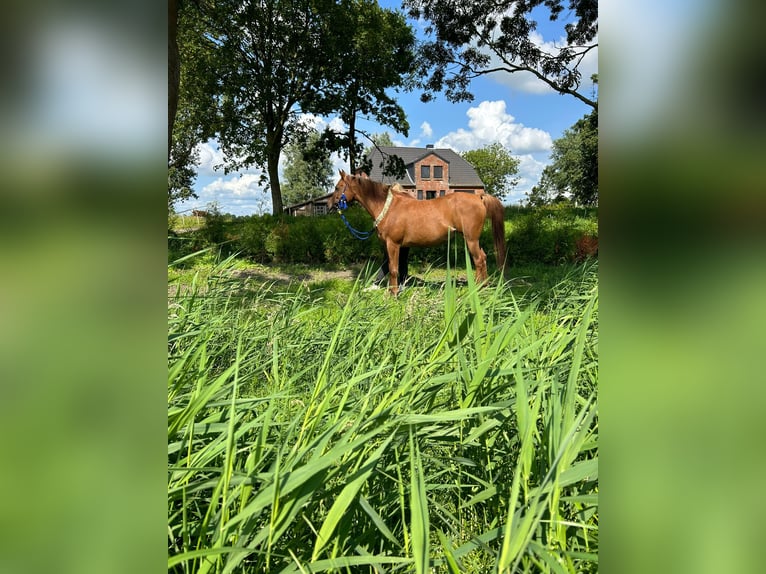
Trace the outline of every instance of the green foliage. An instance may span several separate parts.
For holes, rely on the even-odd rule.
[[[285,149],[286,162],[284,169],[285,183],[283,189],[283,197],[286,205],[297,204],[325,194],[332,184],[333,168],[329,155],[317,149],[320,136],[316,130],[312,130],[306,136],[287,145]]]
[[[337,214],[311,217],[301,217],[264,215],[233,218],[219,213],[213,205],[201,229],[169,237],[169,261],[203,248],[213,248],[225,254],[238,253],[244,258],[260,263],[350,264],[371,260],[378,262],[382,260],[383,249],[375,235],[367,241],[356,240],[351,234]],[[552,265],[574,261],[578,258],[577,243],[583,236],[598,237],[598,227],[595,209],[574,208],[567,203],[537,209],[508,206],[505,211],[507,254],[511,265],[543,264]],[[455,250],[456,240],[430,248],[413,247],[410,252],[410,261],[416,265],[444,267],[448,263],[453,266],[462,264],[462,256]],[[344,213],[350,225],[356,229],[365,231],[372,229],[372,220],[363,209],[356,205]],[[490,271],[496,267],[493,241],[490,225],[485,225],[479,240],[487,255]]]
[[[597,205],[598,201],[598,114],[596,110],[582,118],[564,132],[563,136],[554,142],[551,157],[552,163],[545,168],[540,183],[529,197],[529,204],[536,205],[550,203],[567,193],[581,205]]]
[[[414,59],[414,34],[401,14],[381,8],[371,0],[340,4],[331,0],[297,0],[293,2],[268,1],[242,4],[236,0],[227,0],[215,4],[208,13],[208,30],[222,56],[217,67],[221,115],[218,132],[228,171],[255,165],[265,169],[271,191],[274,215],[282,212],[283,202],[279,171],[280,154],[286,145],[303,137],[307,127],[298,120],[299,112],[323,114],[338,113],[349,128],[347,135],[331,133],[323,143],[327,150],[345,149],[353,154],[357,153],[354,124],[357,113],[373,117],[406,133],[408,127],[404,111],[386,92],[387,88],[400,86]]]
[[[181,2],[178,15],[178,53],[180,61],[180,76],[177,111],[172,128],[172,138],[168,170],[168,208],[178,202],[196,196],[192,188],[196,175],[195,168],[198,161],[196,146],[214,135],[218,108],[216,101],[217,89],[215,71],[219,66],[218,60],[220,53],[206,35],[202,4],[195,2]]]
[[[390,133],[386,131],[386,132],[377,133],[373,134],[370,138],[375,146],[394,146]],[[372,150],[372,146],[365,148],[364,155],[368,155]]]
[[[412,290],[396,299],[358,289],[319,297],[307,289],[281,293],[260,283],[233,277],[230,260],[175,287],[168,308],[168,567],[170,572],[429,572],[596,572],[598,548],[598,437],[597,394],[598,301],[595,266],[585,266],[551,290],[545,302],[516,297],[504,288],[456,287],[449,272],[443,292]]]
[[[242,256],[261,263],[277,262],[286,263],[348,263],[364,261],[370,257],[377,257],[380,249],[376,240],[360,241],[353,238],[339,217],[335,214],[325,216],[309,217],[273,216],[269,215],[240,218],[229,230],[232,238],[232,250],[239,252]],[[358,229],[368,229],[372,227],[372,223],[368,215],[356,206],[347,212],[346,216],[352,226]]]
[[[426,34],[432,38],[421,45],[423,101],[433,100],[434,94],[443,90],[450,101],[470,101],[474,97],[468,90],[471,80],[480,75],[501,72],[511,73],[523,72],[530,73],[561,94],[572,95],[595,109],[598,103],[581,87],[581,74],[578,68],[586,54],[597,46],[595,40],[598,29],[598,0],[550,0],[543,2],[539,0],[459,0],[448,2],[441,0],[404,0],[403,5],[413,18],[427,20]],[[541,47],[536,32],[538,18],[546,18],[552,21],[558,20],[562,13],[574,18],[573,22],[563,27],[567,38],[558,48]]]
[[[202,240],[208,245],[218,245],[223,243],[228,240],[227,231],[227,222],[230,221],[230,216],[222,214],[218,205],[214,203],[208,205],[206,209],[207,215],[199,234]]]
[[[222,120],[220,125],[219,136],[226,157],[227,169],[233,170],[255,165],[266,168],[272,197],[273,213],[280,214],[283,206],[278,170],[279,157],[283,147],[306,128],[297,121],[298,105],[305,111],[314,111],[310,105],[321,85],[334,85],[333,75],[342,62],[341,40],[335,32],[346,17],[344,10],[331,0],[299,0],[295,2],[269,1],[243,4],[235,0],[226,0],[217,4],[210,20],[210,34],[215,38],[222,56],[218,71],[220,76]]]
[[[268,238],[278,219],[277,217],[269,214],[259,216],[250,216],[239,222],[240,231],[239,236],[238,251],[245,257],[260,263],[265,263],[270,261],[270,256],[266,244]]]
[[[349,160],[350,170],[353,174],[359,166],[359,158],[363,145],[356,140],[357,116],[374,119],[379,123],[407,136],[410,127],[404,109],[398,104],[390,90],[408,89],[412,87],[411,77],[416,67],[415,36],[404,15],[394,10],[381,8],[377,1],[362,0],[347,7],[348,17],[336,30],[344,39],[342,62],[337,71],[338,85],[336,89],[321,93],[321,100],[316,102],[320,109],[337,111],[347,128],[342,134],[328,127],[323,136],[323,141],[328,150],[343,152],[344,157]]]
[[[264,168],[264,182],[268,181],[274,214],[281,214],[284,203],[279,175],[279,156],[286,145],[305,139],[306,126],[298,121],[299,112],[339,115],[349,129],[344,133],[326,132],[321,142],[323,152],[345,150],[353,169],[362,146],[356,142],[356,114],[372,117],[406,135],[409,128],[404,110],[386,90],[405,87],[415,66],[415,35],[401,13],[382,8],[373,0],[337,3],[332,0],[268,1],[243,4],[237,0],[214,2],[183,2],[178,16],[178,37],[181,84],[169,163],[168,186],[168,208],[178,201],[195,196],[192,187],[195,176],[196,145],[216,135],[224,152],[224,166],[227,172],[254,166]],[[288,175],[288,200],[307,198],[309,191],[323,187],[326,160],[322,159],[317,177],[304,182],[311,168]]]
[[[479,176],[484,183],[486,192],[496,197],[502,201],[518,182],[518,178],[512,178],[518,171],[520,161],[512,156],[500,143],[496,142],[479,149],[467,151],[461,154],[476,170]]]
[[[532,263],[555,264],[574,261],[577,256],[577,241],[584,236],[598,237],[598,227],[592,213],[563,204],[529,210],[513,221],[507,240],[507,251],[509,260],[513,266]]]
[[[530,207],[540,207],[553,204],[557,202],[566,201],[566,197],[563,194],[563,190],[560,191],[556,189],[552,181],[553,175],[553,166],[549,165],[544,168],[538,185],[532,187],[530,192],[526,194],[527,198],[526,205]]]

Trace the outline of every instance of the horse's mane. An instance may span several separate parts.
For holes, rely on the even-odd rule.
[[[366,194],[370,195],[371,194],[380,199],[385,199],[390,187],[394,192],[405,193],[397,183],[390,186],[381,182],[378,182],[367,177],[354,176],[358,184],[364,187]]]

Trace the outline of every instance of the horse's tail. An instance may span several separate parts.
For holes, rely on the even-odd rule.
[[[487,211],[487,216],[491,221],[497,264],[498,269],[504,274],[505,270],[505,262],[506,250],[504,220],[504,209],[502,203],[495,197],[485,193],[482,197]]]

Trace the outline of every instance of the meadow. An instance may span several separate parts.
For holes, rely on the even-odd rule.
[[[598,299],[596,262],[510,268],[506,282],[495,275],[488,286],[475,286],[462,245],[453,244],[445,267],[415,266],[420,282],[395,299],[382,291],[364,292],[370,268],[355,268],[354,278],[290,281],[243,273],[243,259],[231,257],[190,265],[190,259],[169,265],[168,332],[168,569],[173,572],[466,572],[596,572],[598,568],[598,430],[597,395]]]

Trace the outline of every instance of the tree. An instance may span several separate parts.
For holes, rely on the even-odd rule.
[[[346,50],[343,59],[343,67],[340,71],[341,81],[338,91],[321,95],[322,102],[318,107],[330,111],[337,111],[348,129],[340,134],[328,128],[323,137],[326,148],[333,151],[344,151],[345,158],[349,161],[351,174],[358,168],[358,158],[364,146],[356,141],[357,116],[368,116],[406,136],[409,130],[405,112],[385,90],[392,88],[407,88],[413,85],[411,78],[416,68],[415,37],[403,14],[392,10],[381,8],[376,1],[362,0],[354,3],[349,15],[351,19]]]
[[[353,166],[362,146],[356,142],[356,118],[365,114],[406,133],[409,127],[403,110],[386,92],[387,87],[402,87],[414,66],[414,34],[401,14],[379,8],[374,0],[255,0],[247,3],[240,0],[179,0],[169,5],[169,88],[168,123],[173,135],[169,155],[169,203],[193,195],[191,187],[194,177],[195,145],[216,134],[223,151],[225,173],[255,166],[265,171],[260,181],[270,188],[274,213],[281,213],[283,204],[279,173],[279,156],[288,143],[305,137],[306,126],[297,121],[300,111],[326,115],[337,111],[349,127],[345,133],[330,133],[324,152],[345,149]],[[187,83],[189,99],[184,98],[184,74],[200,81]],[[195,11],[196,18],[184,22],[184,11]],[[189,41],[182,40],[184,32],[189,34]]]
[[[567,201],[562,190],[557,189],[553,181],[554,175],[553,166],[549,165],[544,168],[538,185],[534,186],[527,195],[527,205],[531,207],[539,207],[561,201]]]
[[[332,183],[333,171],[333,166],[328,156],[315,153],[309,153],[318,143],[320,137],[318,132],[312,131],[305,140],[298,141],[288,144],[285,149],[286,163],[284,170],[285,183],[283,189],[283,198],[285,203],[289,205],[306,201],[325,194]]]
[[[274,214],[282,213],[283,203],[279,175],[279,159],[284,146],[306,129],[297,120],[298,110],[312,111],[312,105],[324,102],[323,94],[328,93],[336,86],[337,70],[341,68],[346,36],[339,31],[346,29],[347,7],[330,0],[265,0],[243,3],[238,0],[221,0],[211,23],[214,36],[223,54],[220,82],[222,94],[221,104],[222,116],[219,134],[228,172],[251,166],[266,168],[262,182],[268,180]]]
[[[472,165],[485,185],[485,191],[501,200],[505,199],[511,188],[518,184],[518,178],[512,178],[518,171],[520,161],[512,156],[501,144],[496,142],[479,149],[463,152],[461,156]]]
[[[168,182],[168,208],[172,209],[175,202],[196,196],[191,187],[196,176],[195,168],[198,158],[196,147],[214,135],[217,121],[217,79],[214,71],[219,67],[217,45],[208,37],[203,10],[208,11],[213,8],[199,1],[187,1],[180,4],[176,2],[169,2],[169,27],[173,35],[169,39]]]
[[[552,163],[544,169],[539,186],[536,186],[528,196],[528,201],[531,205],[549,203],[564,195],[568,195],[574,200],[583,205],[598,205],[598,114],[595,110],[579,120],[570,128],[565,131],[562,137],[554,141],[551,155]]]
[[[434,93],[446,88],[445,95],[451,101],[469,101],[474,98],[468,89],[471,80],[479,76],[496,72],[516,73],[529,72],[559,93],[572,95],[594,109],[598,102],[580,89],[581,75],[578,68],[585,56],[597,47],[595,40],[598,30],[598,0],[569,0],[567,13],[574,13],[575,21],[566,25],[566,44],[549,54],[536,43],[533,33],[538,25],[535,19],[544,9],[552,21],[557,21],[565,10],[565,0],[402,0],[410,16],[417,19],[424,18],[430,22],[425,31],[436,38],[421,45],[421,54],[425,79],[422,84],[424,102],[432,99]],[[493,61],[492,55],[500,62]]]
[[[382,133],[377,133],[367,136],[371,145],[364,148],[362,155],[362,159],[360,167],[362,171],[364,171],[369,174],[372,167],[369,157],[374,148],[386,147],[390,147],[394,145],[391,136],[388,132],[380,132]]]

